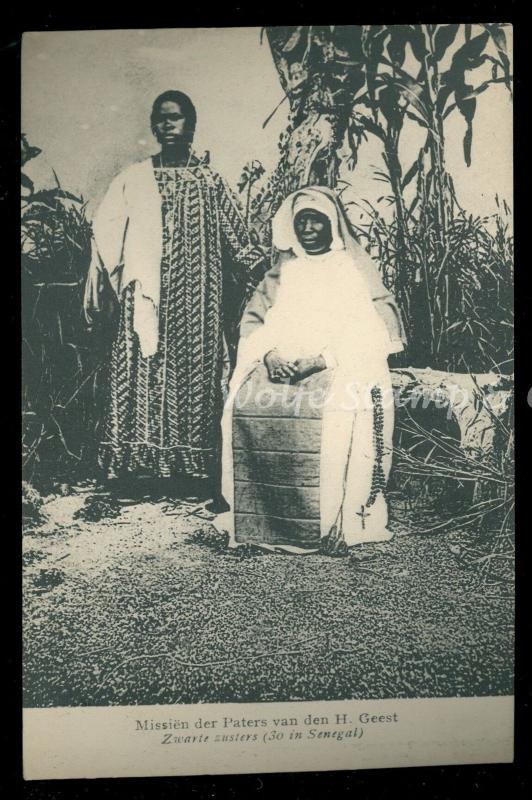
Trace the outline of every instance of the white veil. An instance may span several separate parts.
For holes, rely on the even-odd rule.
[[[295,215],[301,210],[306,209],[316,210],[328,217],[331,223],[332,242],[329,248],[333,251],[345,250],[345,243],[341,228],[336,204],[328,195],[311,187],[297,192],[285,199],[272,220],[272,243],[276,249],[283,251],[291,250],[296,256],[305,256],[306,254],[295,233],[294,224]]]

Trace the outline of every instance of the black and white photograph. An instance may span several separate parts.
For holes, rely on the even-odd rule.
[[[402,721],[420,701],[453,702],[452,748],[433,758],[481,761],[510,761],[514,662],[513,66],[511,24],[474,23],[31,31],[22,36],[21,218],[24,693],[25,737],[53,711],[86,714],[128,708],[132,738],[169,756],[168,766],[138,767],[135,775],[187,773],[194,752],[192,774],[234,770],[255,771],[251,754],[267,748],[311,748],[294,769],[356,769],[358,746],[387,750]],[[48,757],[41,727],[26,749],[32,777],[85,777]],[[482,727],[476,708],[499,708],[501,750],[485,751],[466,726]],[[209,761],[211,744],[229,759],[220,769]],[[430,726],[420,710],[419,735],[431,741]],[[413,745],[403,763],[426,764]],[[109,760],[93,775],[114,777]],[[288,769],[278,760],[269,771]]]

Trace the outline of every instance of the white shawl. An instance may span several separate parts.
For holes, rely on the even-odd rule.
[[[276,348],[286,360],[294,360],[298,357],[324,355],[328,366],[338,366],[356,374],[360,384],[372,381],[373,364],[382,362],[394,348],[386,327],[375,307],[362,275],[353,265],[351,257],[344,251],[332,250],[320,256],[296,257],[283,265],[278,293],[275,303],[266,313],[264,324],[248,337],[241,340],[238,355],[238,364],[241,369],[262,358],[270,350]]]
[[[162,222],[161,199],[154,174],[151,157],[128,167],[113,179],[93,218],[93,240],[92,257],[85,293],[85,309],[91,305],[99,272],[104,268],[109,274],[111,284],[118,297],[129,284],[135,283],[135,298],[133,327],[138,336],[143,358],[151,356],[156,352],[158,344],[158,314],[160,298],[160,275],[162,251]]]

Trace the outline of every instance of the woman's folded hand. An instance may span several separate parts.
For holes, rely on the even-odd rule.
[[[296,376],[297,371],[295,365],[291,362],[286,360],[279,354],[277,350],[271,350],[264,358],[264,362],[267,368],[270,380],[275,382],[290,379]]]
[[[322,355],[311,357],[298,358],[294,363],[296,370],[296,379],[300,380],[322,370],[326,369],[326,361]]]

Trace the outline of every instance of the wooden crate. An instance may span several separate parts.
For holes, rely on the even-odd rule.
[[[329,369],[293,385],[273,384],[269,381],[266,368],[260,364],[242,386],[236,399],[233,417],[233,443],[235,490],[235,539],[239,542],[278,544],[313,547],[320,541],[319,478],[322,418],[322,399],[326,396],[331,378]]]

